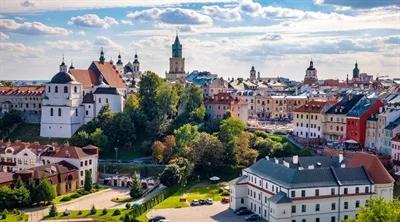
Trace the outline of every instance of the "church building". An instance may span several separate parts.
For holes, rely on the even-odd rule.
[[[46,85],[45,95],[42,102],[42,114],[40,130],[40,136],[44,137],[69,138],[84,124],[95,118],[103,106],[108,104],[112,112],[119,112],[123,111],[124,99],[127,89],[126,84],[121,75],[112,61],[106,63],[103,50],[101,50],[99,61],[93,61],[88,69],[75,69],[72,64],[68,70],[64,60],[60,63],[59,71]]]
[[[167,73],[166,74],[166,79],[170,81],[184,80],[186,76],[185,69],[185,58],[182,57],[182,44],[180,43],[178,35],[177,34],[174,42],[172,46],[172,56],[169,60],[170,66],[169,72]]]

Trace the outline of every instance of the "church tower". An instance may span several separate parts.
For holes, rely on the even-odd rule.
[[[317,75],[317,71],[313,65],[313,61],[311,59],[309,67],[307,68],[306,73],[304,80],[304,85],[310,85],[310,86],[318,81]]]
[[[137,53],[135,50],[134,60],[132,66],[133,64],[133,75],[138,78],[140,75],[140,62],[139,62]]]
[[[256,80],[256,71],[254,66],[252,66],[250,72],[250,80]]]
[[[117,60],[116,67],[117,69],[120,74],[123,74],[123,64],[122,59],[120,54],[119,52],[118,58],[118,62]]]
[[[356,80],[360,78],[359,74],[360,72],[359,67],[358,69],[358,64],[356,61],[355,66],[353,70],[353,80]]]
[[[167,80],[171,81],[182,80],[186,77],[185,68],[185,58],[182,57],[182,44],[180,43],[178,35],[177,34],[175,40],[172,46],[172,56],[169,60],[170,64],[170,68],[168,73],[166,73],[166,76]]]

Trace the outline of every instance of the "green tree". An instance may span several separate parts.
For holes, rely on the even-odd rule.
[[[159,111],[159,117],[162,120],[166,119],[165,118],[174,116],[177,110],[176,109],[178,102],[179,99],[177,93],[174,89],[170,83],[162,83],[157,91],[156,99],[156,103],[159,108],[158,113]]]
[[[46,204],[51,201],[56,197],[56,192],[54,188],[50,182],[47,178],[42,178],[36,188],[37,201],[40,202],[44,202],[42,203]]]
[[[88,134],[85,130],[81,130],[79,131],[73,135],[69,141],[70,144],[75,146],[82,147],[89,145],[93,141],[91,141],[89,133]]]
[[[235,156],[235,161],[237,166],[242,166],[246,167],[254,163],[258,155],[258,151],[250,148],[249,146],[250,134],[247,132],[242,132],[239,136],[235,138],[235,152],[234,150]]]
[[[396,222],[400,221],[400,201],[398,200],[385,201],[382,197],[374,197],[369,199],[368,205],[363,207],[358,211],[358,215],[356,219],[350,219],[344,221],[346,222]]]
[[[223,143],[228,143],[228,142],[233,140],[235,137],[239,135],[244,131],[245,127],[245,123],[239,119],[237,118],[232,117],[225,119],[221,122],[220,127],[220,131],[218,135],[220,139]]]
[[[114,148],[115,146],[120,147],[130,146],[130,143],[136,139],[136,135],[135,134],[136,130],[134,124],[134,122],[129,114],[122,112],[115,114],[111,120],[109,121],[107,126],[103,128],[104,132],[105,137],[106,136],[110,147]]]
[[[91,171],[87,170],[85,171],[84,186],[84,190],[88,192],[90,192],[92,189],[92,183],[93,185],[92,180]]]
[[[24,186],[24,184],[20,176],[19,175],[15,184],[15,188],[19,188]]]
[[[157,100],[157,94],[158,90],[162,83],[162,79],[156,74],[153,72],[148,71],[150,72],[143,73],[145,74],[141,76],[141,80],[139,83],[139,90],[138,95],[139,93],[140,108],[143,113],[147,116],[148,120],[152,120],[153,119],[158,118],[159,110],[158,111]]]
[[[56,217],[57,215],[57,209],[55,205],[53,204],[52,204],[49,210],[49,217]]]
[[[202,107],[204,103],[203,92],[203,90],[199,87],[194,85],[190,85],[185,88],[182,98],[182,102],[186,113],[191,113],[200,107]]]
[[[97,211],[94,205],[92,205],[92,207],[90,211],[91,216],[92,215],[96,214]]]
[[[159,163],[163,162],[164,152],[166,148],[166,147],[163,143],[159,141],[155,141],[152,146],[152,155],[153,159]]]
[[[132,198],[136,199],[142,197],[143,193],[142,185],[140,179],[139,180],[138,176],[133,176],[133,177],[132,183],[129,188],[129,193]]]
[[[188,159],[182,157],[178,157],[169,161],[169,164],[176,165],[179,167],[179,171],[181,175],[181,183],[182,185],[186,185],[188,179],[192,174],[194,169],[194,165],[193,162],[188,160]]]
[[[191,156],[194,163],[200,165],[205,169],[210,169],[222,165],[224,157],[224,146],[217,137],[204,132],[200,133],[199,137],[194,143],[192,147],[193,152]]]
[[[95,145],[99,147],[104,149],[107,146],[108,140],[107,136],[105,136],[102,129],[100,128],[96,128],[95,131],[90,134],[90,139],[93,143]]]
[[[199,135],[198,126],[189,124],[186,124],[175,130],[174,131],[177,146],[180,147],[186,146],[190,144],[197,139]]]
[[[163,155],[163,160],[164,162],[168,162],[170,160],[172,152],[172,150],[174,150],[176,146],[176,140],[174,135],[169,135],[165,137],[164,143],[165,147]]]
[[[101,126],[106,126],[111,119],[113,115],[113,114],[109,105],[110,104],[106,104],[102,106],[96,118],[99,123],[103,125]]]
[[[126,109],[129,113],[129,111],[138,110],[140,108],[140,104],[139,97],[135,94],[129,94],[125,104],[125,111]]]
[[[162,173],[161,172],[160,178],[160,182],[164,185],[168,187],[172,187],[178,185],[181,181],[182,177],[179,166],[178,166],[174,164],[169,164],[169,166],[168,164]]]

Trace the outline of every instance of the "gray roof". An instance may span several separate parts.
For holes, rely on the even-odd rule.
[[[50,83],[59,84],[65,84],[71,82],[75,82],[75,78],[70,74],[63,71],[61,71],[54,75],[50,82]]]
[[[275,204],[284,203],[290,203],[292,202],[290,198],[287,197],[286,193],[285,193],[281,191],[277,193],[268,199],[270,200],[268,201],[275,203]]]
[[[318,156],[312,157],[299,157],[299,164],[289,164],[289,167],[283,165],[283,160],[293,159],[291,158],[287,158],[279,159],[279,163],[277,165],[274,159],[266,160],[268,159],[261,159],[251,166],[245,169],[246,172],[251,173],[268,180],[273,181],[284,187],[291,188],[314,187],[321,187],[336,186],[339,184],[345,185],[368,184],[372,184],[366,172],[361,167],[349,169],[349,168],[340,168],[337,158]],[[315,169],[308,169],[308,165],[313,165]],[[299,167],[303,167],[305,169],[299,169]]]
[[[114,87],[100,87],[96,89],[93,94],[108,94],[119,95],[119,94],[116,88]]]
[[[377,99],[375,98],[368,98],[364,97],[360,99],[356,104],[347,114],[347,116],[352,117],[359,117],[361,116],[369,110],[377,101]]]
[[[248,175],[247,177],[247,175],[243,175],[243,176],[238,177],[234,179],[231,181],[229,182],[231,183],[238,184],[247,182]]]
[[[392,122],[387,126],[386,125],[385,130],[392,130],[396,128],[400,125],[400,117],[397,118],[397,119]]]

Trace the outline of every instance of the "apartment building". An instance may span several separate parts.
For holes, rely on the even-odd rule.
[[[214,119],[221,119],[225,117],[229,112],[232,117],[240,118],[243,122],[248,122],[248,104],[237,97],[233,97],[230,93],[218,93],[213,96],[213,98],[210,98],[205,101],[206,111],[209,116]]]
[[[338,222],[348,218],[354,218],[359,208],[365,205],[370,197],[374,195],[380,195],[382,187],[392,189],[394,181],[383,166],[369,167],[364,166],[364,161],[359,155],[347,160],[341,154],[337,157],[326,157],[322,156],[302,157],[297,156],[282,158],[264,158],[242,171],[242,176],[230,182],[231,195],[230,208],[234,210],[240,207],[246,207],[266,220],[270,222]],[[375,179],[381,183],[386,186],[377,186]],[[393,197],[382,195],[386,200]],[[374,160],[378,158],[373,155]]]
[[[392,149],[392,153],[391,158],[394,164],[395,174],[400,175],[400,132],[399,134],[392,138],[391,143]]]

